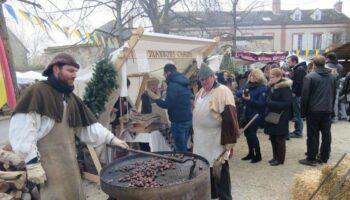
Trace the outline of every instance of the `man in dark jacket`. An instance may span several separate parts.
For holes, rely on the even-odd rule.
[[[303,80],[306,74],[306,67],[301,63],[298,64],[298,57],[294,55],[288,57],[288,65],[292,70],[292,75],[291,79],[293,80],[292,88],[293,98],[293,111],[295,123],[294,125],[295,129],[291,134],[290,132],[290,137],[295,138],[300,138],[302,137],[303,129],[303,121],[300,115],[300,105],[301,93],[303,82]]]
[[[343,66],[338,62],[336,54],[333,52],[331,52],[326,55],[326,67],[330,68],[332,70],[332,74],[336,77],[336,97],[334,107],[334,115],[332,121],[334,122],[338,120],[339,110],[339,100],[340,84],[340,80],[343,76],[344,78]]]
[[[175,65],[171,64],[166,64],[164,68],[164,75],[166,79],[167,87],[167,92],[165,100],[159,99],[155,100],[156,104],[162,108],[167,109],[168,111],[169,118],[171,122],[171,129],[173,136],[175,144],[176,151],[185,152],[187,151],[187,144],[188,134],[190,129],[192,125],[191,97],[190,83],[189,79],[182,74],[177,71]]]
[[[330,69],[325,68],[325,58],[322,56],[317,56],[313,59],[315,71],[310,73],[304,79],[301,97],[301,116],[306,117],[307,127],[307,155],[306,159],[300,160],[299,163],[306,165],[315,166],[317,162],[322,163],[326,163],[328,160],[330,155],[331,141],[331,121],[336,93],[336,80]],[[322,137],[322,141],[320,149],[320,156],[318,160],[315,159],[319,151],[319,130],[321,131]]]

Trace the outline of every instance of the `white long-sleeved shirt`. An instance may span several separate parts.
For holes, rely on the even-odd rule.
[[[51,131],[56,121],[46,116],[43,116],[35,112],[31,112],[29,113],[17,113],[11,118],[9,132],[9,137],[10,143],[15,153],[17,154],[27,162],[40,155],[38,151],[37,142]],[[84,127],[74,128],[75,134],[79,137],[81,141],[90,144],[94,146],[98,146],[105,143],[109,143],[114,136],[108,129],[104,127],[99,123],[95,123],[91,125]]]

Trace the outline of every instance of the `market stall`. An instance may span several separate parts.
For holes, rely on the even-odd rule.
[[[199,64],[213,50],[218,40],[203,39],[154,33],[143,33],[143,28],[134,29],[131,38],[127,41],[118,49],[110,54],[109,58],[113,64],[118,74],[117,77],[119,88],[111,93],[105,105],[105,111],[99,115],[99,122],[108,127],[112,119],[110,113],[116,101],[120,97],[128,97],[135,105],[135,110],[140,112],[141,102],[141,97],[146,87],[147,80],[154,78],[158,79],[160,84],[164,80],[163,73],[163,68],[166,63],[174,63],[177,67],[178,71],[183,72],[195,59]],[[134,121],[131,116],[131,108],[128,108],[128,113],[124,115],[120,125],[117,129],[116,134],[131,143],[144,142],[150,144],[151,151],[163,151],[172,150],[171,145],[165,131],[169,125],[166,116],[166,111],[161,109],[152,110],[160,119],[150,124],[154,126],[151,130],[149,126],[142,127],[135,125]],[[95,66],[89,66],[80,70],[76,80],[75,89],[75,93],[82,98],[88,83],[92,78]],[[127,87],[127,77],[130,81],[130,88]],[[84,177],[91,177],[90,174]]]

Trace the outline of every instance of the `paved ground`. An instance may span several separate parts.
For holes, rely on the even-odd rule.
[[[305,158],[304,154],[306,151],[306,141],[305,132],[303,138],[299,139],[292,139],[287,142],[287,147],[286,160],[284,165],[272,167],[269,165],[267,161],[272,158],[272,153],[270,141],[268,140],[268,136],[262,133],[258,133],[261,145],[263,160],[256,164],[252,164],[246,161],[242,161],[239,159],[247,154],[247,146],[244,136],[241,136],[235,148],[235,156],[230,162],[232,187],[233,189],[232,193],[235,200],[286,200],[291,198],[291,189],[293,177],[294,174],[302,172],[303,170],[313,168],[298,164],[298,160]],[[341,156],[345,152],[349,153],[350,151],[349,145],[350,141],[350,122],[340,121],[332,125],[332,151],[329,163],[335,163]],[[84,182],[85,190],[88,200],[100,200],[107,199],[107,196],[100,190],[98,185],[85,181]],[[8,126],[8,120],[0,121],[0,147],[7,139],[6,129]]]

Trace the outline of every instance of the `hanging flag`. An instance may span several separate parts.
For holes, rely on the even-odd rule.
[[[73,31],[77,37],[81,40],[83,40],[81,36],[79,31],[76,29],[73,30]]]
[[[40,18],[41,17],[35,16],[34,17],[35,19],[38,24],[42,30],[46,31],[45,27],[42,22]]]
[[[69,27],[65,26],[62,26],[65,34],[68,39],[70,35],[69,32]]]
[[[51,31],[51,26],[48,22],[48,21],[42,18],[40,18],[40,19],[43,25],[44,23],[45,27],[47,26]]]
[[[6,97],[1,97],[1,101],[6,98],[7,103],[10,108],[13,109],[15,108],[16,104],[16,98],[15,94],[12,80],[8,64],[4,47],[3,42],[1,36],[0,37],[0,63],[2,80],[1,78],[0,81],[2,81],[1,86],[2,84],[4,89],[5,87],[5,91],[2,90],[2,88],[0,88],[0,95],[3,96],[5,92],[6,93]]]
[[[66,35],[65,31],[56,23],[51,19],[50,22],[51,20],[52,25],[55,25],[53,26],[67,36],[65,37],[68,37],[68,35]]]
[[[6,3],[4,5],[9,14],[14,18],[17,23],[18,23],[18,20],[14,10],[11,5],[10,5]]]
[[[305,55],[308,57],[310,55],[310,51],[309,50],[305,50]]]
[[[300,50],[296,50],[296,55],[300,55]]]
[[[88,41],[88,42],[93,44],[93,42],[89,33],[85,32],[85,37]]]
[[[113,41],[115,45],[115,48],[119,48],[119,43],[117,38],[115,37],[114,36]]]
[[[109,36],[107,39],[107,43],[109,47],[110,48],[114,48],[113,43],[112,45],[111,38]]]
[[[329,49],[325,49],[325,53],[328,53],[330,50]]]
[[[97,45],[98,47],[100,45],[99,40],[96,32],[95,34],[94,32],[93,37],[93,38],[95,42]]]
[[[77,30],[79,33],[80,37],[84,43],[85,41],[86,43],[86,39],[83,35],[79,29]]]
[[[106,48],[106,45],[105,40],[103,35],[100,35],[101,42],[104,48]]]
[[[319,49],[317,49],[316,48],[315,53],[316,56],[319,55]]]
[[[31,14],[20,9],[18,9],[19,13],[28,21],[34,26],[34,25],[31,19],[30,15]]]
[[[322,55],[324,51],[321,49],[319,51],[320,56],[321,55]]]

